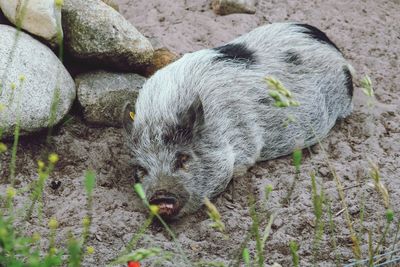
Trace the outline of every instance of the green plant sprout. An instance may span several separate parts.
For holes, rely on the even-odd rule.
[[[294,241],[290,241],[289,244],[289,246],[292,257],[293,266],[295,267],[299,267],[299,254],[298,256],[299,245]]]
[[[292,93],[277,79],[273,77],[266,77],[265,80],[267,84],[269,87],[269,96],[271,96],[275,101],[274,105],[277,107],[291,107],[291,106],[295,107],[300,105],[299,101],[294,100]]]
[[[21,124],[20,117],[20,99],[22,95],[22,90],[25,79],[25,76],[21,75],[19,79],[20,82],[19,87],[21,89],[17,90],[19,91],[17,101],[16,123],[14,130],[14,139],[12,147],[11,157],[10,168],[10,175],[9,182],[10,180],[12,186],[14,186],[15,180],[15,172],[17,156],[17,149],[19,141],[20,131],[20,122]],[[12,98],[15,90],[14,88],[12,95]]]
[[[213,203],[207,198],[205,198],[204,203],[207,208],[207,213],[212,222],[210,225],[211,227],[216,229],[218,231],[224,233],[225,231],[225,226],[223,222],[222,223],[222,218],[219,212]]]
[[[374,103],[375,97],[374,88],[373,90],[372,82],[369,76],[367,75],[361,80],[360,84],[361,82],[362,91],[368,98],[368,105],[370,108],[372,107]]]
[[[335,255],[335,260],[336,266],[340,266],[340,260],[339,255],[337,249],[337,244],[335,230],[335,224],[333,219],[333,215],[332,208],[331,204],[328,198],[326,200],[326,204],[328,212],[329,231],[329,233],[331,242]]]
[[[30,197],[31,201],[31,204],[27,212],[25,220],[29,220],[31,217],[36,203],[40,203],[38,205],[38,214],[41,219],[42,209],[42,197],[45,184],[46,181],[50,175],[59,159],[57,154],[53,153],[49,155],[48,159],[48,163],[47,167],[46,165],[43,161],[39,160],[38,161],[38,180],[34,182],[33,189],[33,190]]]
[[[250,263],[251,265],[250,260],[250,254],[248,248],[244,248],[242,252],[242,254],[243,260],[246,266],[246,267],[250,267],[251,266]]]
[[[374,187],[380,195],[382,197],[383,201],[385,207],[388,208],[390,207],[390,199],[388,191],[384,185],[381,181],[380,173],[378,168],[376,164],[371,161],[369,161],[371,167],[370,174],[370,175],[373,180],[373,185]]]
[[[313,252],[314,264],[316,264],[316,259],[318,250],[318,246],[321,239],[322,239],[324,227],[324,222],[322,218],[323,214],[323,208],[325,199],[323,190],[321,189],[318,193],[316,178],[315,173],[311,173],[310,176],[311,176],[312,188],[312,197],[313,209],[315,217],[315,233],[313,245]]]

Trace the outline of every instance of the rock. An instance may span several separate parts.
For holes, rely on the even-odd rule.
[[[119,12],[120,11],[119,9],[119,5],[113,0],[102,0],[103,2],[111,7],[115,10]]]
[[[213,0],[212,3],[212,7],[215,13],[219,15],[226,15],[236,13],[244,13],[253,14],[256,12],[255,5],[255,0]]]
[[[166,48],[161,48],[154,51],[153,57],[150,64],[146,66],[144,73],[145,76],[148,77],[152,75],[158,70],[162,68],[171,63],[177,59],[177,55],[173,53]]]
[[[21,21],[21,28],[48,41],[53,44],[57,44],[57,36],[59,31],[62,37],[61,18],[61,7],[56,5],[56,0],[0,0],[0,6],[4,14],[12,24],[16,25],[19,20]]]
[[[162,68],[176,60],[177,60],[178,56],[163,45],[157,38],[153,37],[149,39],[154,49],[154,52],[153,57],[150,63],[150,64],[145,67],[144,76],[148,77],[152,75],[158,70]]]
[[[75,98],[75,88],[74,81],[54,53],[47,47],[27,34],[21,32],[13,53],[13,45],[17,30],[10,26],[0,25],[0,80],[2,80],[0,91],[0,126],[3,130],[3,136],[11,136],[17,121],[18,116],[20,116],[20,125],[21,133],[25,134],[36,131],[57,123],[62,119],[69,110]],[[50,111],[56,91],[59,97],[57,107],[51,119],[50,117]]]
[[[140,67],[149,63],[153,56],[153,49],[149,41],[132,25],[120,14],[109,6],[99,0],[65,0],[62,12],[62,18],[64,29],[65,39],[65,45],[70,54],[79,59],[88,60],[94,63],[120,70],[129,71],[140,69]]]
[[[100,125],[111,126],[121,126],[121,116],[124,104],[130,99],[133,104],[137,97],[139,91],[145,81],[145,78],[139,75],[131,73],[112,73],[104,71],[97,71],[77,76],[75,80],[77,88],[78,100],[83,108],[84,117],[87,122]]]

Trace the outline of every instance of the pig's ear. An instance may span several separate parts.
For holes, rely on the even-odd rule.
[[[130,102],[126,102],[123,107],[122,120],[123,127],[128,135],[129,135],[132,133],[134,117],[134,110]]]
[[[178,115],[179,121],[179,127],[183,132],[185,137],[187,138],[191,138],[199,134],[201,134],[200,133],[204,126],[204,112],[202,102],[199,96],[197,95],[192,103],[188,109],[184,112]]]

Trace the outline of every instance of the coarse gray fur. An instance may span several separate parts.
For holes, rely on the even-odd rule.
[[[350,114],[352,108],[351,75],[349,85],[349,78],[351,67],[335,46],[314,38],[304,31],[304,27],[294,23],[276,23],[258,28],[228,43],[245,45],[249,51],[253,51],[254,62],[224,58],[218,49],[207,49],[187,54],[175,62],[160,70],[145,83],[136,102],[134,122],[124,122],[128,135],[127,142],[132,153],[134,164],[142,166],[147,172],[141,181],[148,197],[158,190],[170,192],[182,199],[184,205],[179,215],[196,211],[202,204],[205,197],[211,198],[222,192],[236,172],[243,171],[257,162],[289,154],[296,148],[308,147],[326,136],[338,118],[343,118]],[[301,104],[297,107],[277,108],[268,93],[269,89],[264,79],[267,75],[279,79],[292,92],[295,99]],[[193,135],[181,141],[179,135],[180,131],[176,126],[182,124],[182,119],[189,110],[192,104],[200,100],[204,113],[204,123],[201,114],[196,114],[192,127]],[[175,169],[176,153],[185,153],[191,156],[184,169]],[[296,121],[288,124],[286,123],[290,114]],[[202,108],[195,108],[195,113],[202,113]],[[176,141],[168,142],[165,136]]]

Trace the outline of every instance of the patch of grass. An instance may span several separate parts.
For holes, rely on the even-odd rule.
[[[376,190],[382,198],[383,202],[385,207],[388,208],[390,207],[390,199],[388,191],[383,183],[382,184],[380,173],[378,168],[377,165],[370,161],[371,168],[370,175],[373,180],[373,185]]]
[[[292,94],[290,90],[289,90],[283,85],[281,81],[280,81],[274,77],[266,77],[265,80],[267,84],[269,87],[269,96],[274,99],[275,105],[277,107],[288,107],[293,106],[295,107],[300,105],[300,103],[294,99]]]
[[[11,182],[11,186],[14,186],[15,180],[15,173],[17,154],[17,150],[19,141],[20,131],[20,125],[21,121],[20,116],[21,116],[20,111],[20,100],[22,93],[23,85],[25,80],[24,76],[20,76],[20,84],[18,88],[17,106],[16,119],[16,123],[14,131],[14,139],[12,149],[10,167],[10,176],[9,181]],[[17,89],[15,88],[14,87],[13,92]]]
[[[319,190],[317,189],[317,185],[315,173],[311,173],[312,191],[312,197],[313,209],[315,217],[315,232],[313,246],[313,252],[314,264],[316,264],[318,251],[319,249],[319,243],[324,233],[323,209],[325,199],[323,189]]]
[[[16,190],[9,186],[5,196],[1,196],[3,200],[5,198],[7,214],[0,210],[0,262],[3,266],[12,267],[27,266],[31,267],[38,266],[60,266],[62,262],[61,254],[56,251],[54,247],[54,239],[56,224],[50,220],[49,227],[51,228],[50,241],[50,246],[47,252],[43,253],[40,248],[38,242],[40,240],[40,236],[36,234],[29,236],[22,234],[21,231],[14,226],[15,219],[13,205],[13,200],[16,195]]]
[[[328,157],[328,153],[325,150],[319,139],[318,143],[323,153],[330,172],[333,176],[340,201],[342,207],[345,220],[350,233],[350,238],[352,242],[352,250],[354,255],[357,259],[361,259],[361,249],[360,245],[359,240],[354,229],[352,219],[348,209],[348,205],[347,205],[345,192],[342,183],[341,178],[340,178]],[[315,130],[311,127],[314,133],[315,135]]]
[[[15,211],[13,205],[13,200],[18,192],[13,187],[9,187],[2,199],[6,203],[7,214],[0,208],[0,263],[8,267],[16,267],[25,266],[29,267],[56,266],[60,266],[68,262],[68,266],[77,267],[81,265],[85,254],[93,253],[93,247],[88,247],[84,250],[85,242],[89,234],[90,220],[88,216],[83,219],[83,228],[82,235],[79,240],[71,234],[67,245],[67,251],[65,251],[55,241],[59,224],[56,218],[51,218],[48,223],[48,227],[50,230],[50,234],[48,238],[48,248],[46,252],[43,252],[38,242],[42,238],[36,233],[31,236],[25,235],[22,229],[14,227],[14,222],[16,222]],[[49,164],[46,166],[43,162],[39,161],[38,166],[39,179],[32,185],[31,204],[22,220],[29,220],[33,212],[36,203],[39,203],[43,193],[44,182],[49,176],[59,158],[56,154],[50,154],[49,159]],[[94,179],[90,172],[85,179],[87,187],[88,197],[88,204],[91,197],[90,192],[93,190],[94,182],[87,182]],[[38,214],[41,214],[41,204],[38,207]]]
[[[257,266],[262,267],[264,264],[264,254],[262,241],[260,233],[260,220],[256,210],[255,200],[252,197],[250,200],[250,215],[252,219],[251,233],[256,242],[256,260]]]
[[[193,266],[193,263],[189,259],[183,249],[181,245],[177,240],[176,235],[164,220],[158,213],[158,206],[150,205],[146,197],[145,191],[140,183],[136,183],[134,186],[134,190],[143,203],[147,208],[150,214],[150,216],[146,221],[142,228],[141,227],[128,244],[121,255],[111,261],[109,265],[110,266],[114,265],[122,261],[122,259],[126,259],[135,254],[132,254],[131,250],[134,249],[137,243],[143,235],[155,218],[159,221],[170,236],[175,244],[178,250],[180,256],[187,266]],[[147,250],[157,249],[158,252],[157,255],[161,255],[165,259],[170,258],[173,253],[166,252],[157,248],[148,248]],[[148,254],[153,255],[154,254]]]
[[[244,262],[246,266],[246,267],[250,267],[251,266],[250,263],[251,265],[250,258],[250,254],[248,248],[244,248],[242,252],[242,257]]]
[[[375,95],[371,80],[369,76],[367,75],[361,80],[362,92],[368,97],[368,101],[367,103],[369,108],[372,108],[374,104]]]
[[[225,231],[225,226],[223,222],[220,214],[215,205],[211,203],[211,202],[207,197],[204,201],[204,203],[208,211],[207,212],[208,216],[212,221],[213,222],[209,225],[213,228],[222,233],[226,232]]]
[[[299,245],[294,241],[290,241],[289,246],[292,258],[292,262],[294,267],[299,267],[300,262],[298,253]]]
[[[335,254],[335,262],[336,266],[340,266],[340,258],[337,249],[337,245],[335,228],[335,224],[333,218],[333,214],[331,204],[329,200],[329,199],[326,200],[326,204],[328,211],[329,229],[329,233],[332,246],[333,249]]]
[[[394,213],[393,210],[389,209],[387,209],[386,214],[386,225],[385,225],[383,233],[374,251],[374,253],[375,255],[379,253],[380,248],[384,243],[387,236],[388,232],[390,226],[393,221],[394,217]]]
[[[33,190],[30,197],[31,201],[31,203],[26,215],[26,220],[30,219],[34,210],[35,205],[38,203],[38,214],[41,219],[42,211],[42,205],[43,207],[42,200],[43,192],[46,180],[47,180],[54,168],[58,160],[58,155],[53,153],[49,155],[48,160],[48,164],[46,165],[43,161],[39,160],[38,163],[38,180],[34,182],[32,186]]]
[[[302,157],[302,150],[300,149],[295,149],[293,153],[292,154],[293,159],[293,163],[295,167],[295,176],[287,192],[287,194],[286,196],[281,202],[283,206],[286,206],[290,204],[290,201],[294,190],[296,186],[297,182],[300,178],[300,169]]]

